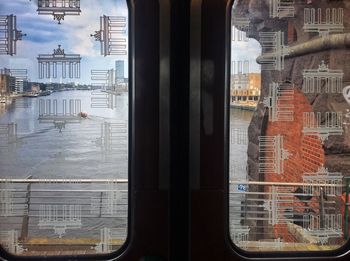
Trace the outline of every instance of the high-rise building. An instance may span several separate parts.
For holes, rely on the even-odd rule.
[[[1,73],[0,76],[0,95],[5,95],[11,93],[15,88],[15,77],[13,77],[7,74],[3,73]]]
[[[15,88],[16,92],[19,93],[23,93],[24,89],[24,83],[23,79],[17,79],[16,77]]]
[[[4,74],[0,74],[0,95],[7,93],[7,78],[8,76]]]
[[[115,64],[115,71],[116,69],[115,77],[116,83],[123,82],[124,82],[124,60],[117,60]]]

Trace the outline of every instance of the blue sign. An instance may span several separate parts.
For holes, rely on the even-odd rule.
[[[246,192],[247,190],[247,186],[242,184],[239,184],[238,187],[238,191],[242,192]]]

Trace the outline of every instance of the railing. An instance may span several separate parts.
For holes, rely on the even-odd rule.
[[[329,193],[336,191],[345,191],[345,186],[349,194],[349,184],[346,185],[339,181],[326,183],[314,182],[274,182],[252,181],[242,181],[230,180],[230,220],[231,236],[235,244],[242,248],[246,249],[251,248],[253,242],[258,242],[262,243],[259,249],[264,250],[271,250],[271,244],[278,242],[289,247],[292,243],[297,247],[306,247],[305,243],[333,247],[336,241],[338,246],[343,238],[347,239],[348,224],[347,220],[348,210],[346,206],[350,205],[347,200],[345,204],[341,199],[342,193]],[[294,241],[289,239],[294,237]]]
[[[345,206],[344,221],[345,219],[344,226],[344,239],[347,240],[349,239],[348,234],[349,234],[348,232],[349,224],[348,220],[349,216],[349,209],[350,205],[349,201],[350,187],[350,177],[345,177],[345,192],[346,190],[345,197]]]
[[[67,178],[47,179],[30,177],[24,178],[16,178],[0,179],[0,204],[1,242],[7,249],[15,251],[19,254],[23,254],[34,249],[54,249],[58,248],[81,249],[87,249],[93,252],[108,252],[121,245],[126,236],[127,218],[128,188],[128,179],[91,179]],[[326,194],[331,188],[345,190],[349,193],[349,184],[328,184],[297,182],[277,182],[243,181],[230,180],[230,222],[232,238],[237,245],[243,248],[248,247],[255,241],[259,241],[259,249],[263,250],[277,242],[282,245],[291,243],[283,239],[287,234],[293,234],[290,226],[297,226],[307,238],[312,238],[316,244],[323,245],[333,238],[337,240],[343,236],[347,238],[347,222],[343,222],[341,210],[336,203],[341,199],[339,194]],[[349,212],[345,207],[345,221]],[[303,190],[310,187],[318,189]],[[301,244],[306,242],[295,242]]]
[[[0,242],[10,251],[15,250],[15,254],[23,254],[27,251],[35,251],[39,248],[51,251],[68,248],[72,250],[88,250],[94,252],[107,252],[115,249],[123,243],[126,237],[128,198],[128,179],[81,179],[73,178],[41,179],[30,177],[20,179],[14,178],[0,179]],[[7,234],[19,236],[9,241]]]

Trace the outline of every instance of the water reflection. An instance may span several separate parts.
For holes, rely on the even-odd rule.
[[[109,150],[107,158],[102,152],[96,141],[101,140],[104,134],[102,126],[107,122],[124,121],[124,132],[121,140],[127,140],[127,96],[117,96],[118,104],[117,108],[113,110],[107,109],[96,109],[90,107],[91,97],[91,93],[86,91],[72,91],[56,93],[44,98],[44,100],[57,100],[59,105],[67,98],[71,99],[80,98],[82,110],[86,112],[88,116],[79,122],[67,122],[60,133],[52,122],[42,122],[38,121],[39,113],[39,98],[30,99],[25,98],[25,103],[29,105],[29,108],[16,107],[17,101],[3,109],[0,119],[0,124],[17,123],[17,136],[18,142],[25,145],[15,151],[10,160],[6,159],[7,150],[0,150],[0,172],[5,174],[1,176],[14,177],[26,177],[27,175],[34,174],[39,178],[44,177],[48,178],[65,177],[82,177],[86,178],[95,177],[98,172],[100,177],[126,178],[127,141],[123,143],[123,159],[118,159],[114,160],[113,156],[114,150]],[[105,139],[107,143],[112,142],[111,139]],[[111,135],[118,136],[116,133],[108,133]],[[64,164],[61,163],[63,158],[65,159]]]
[[[237,109],[231,109],[230,114],[230,179],[239,180],[245,180],[247,175],[246,171],[247,165],[247,159],[248,137],[248,128],[253,116],[253,111]]]

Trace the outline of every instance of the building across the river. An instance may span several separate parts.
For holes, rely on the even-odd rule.
[[[10,74],[1,73],[0,76],[0,96],[4,96],[9,94],[15,90],[16,80],[16,78],[9,75]]]
[[[248,73],[246,74],[243,73],[231,75],[231,106],[246,109],[255,109],[259,100],[261,92],[261,73]]]

